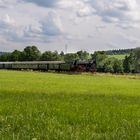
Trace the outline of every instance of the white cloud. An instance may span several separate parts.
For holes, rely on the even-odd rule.
[[[0,0],[0,44],[4,43],[17,49],[19,45],[24,46],[29,43],[45,46],[49,46],[49,49],[53,50],[62,50],[57,46],[63,46],[67,43],[70,48],[69,50],[75,50],[79,49],[94,50],[108,48],[112,47],[117,48],[139,46],[140,42],[139,40],[140,36],[140,2],[137,0]],[[5,50],[0,46],[0,50]],[[41,47],[44,49],[45,51],[45,47]]]
[[[24,25],[16,24],[16,23],[15,19],[14,19],[7,14],[2,18],[0,20],[0,34],[2,34],[7,40],[12,41],[16,41],[20,42],[27,41],[35,41],[35,42],[39,40],[40,41],[49,41],[52,36],[52,39],[55,35],[55,39],[58,36],[62,35],[64,33],[62,24],[60,19],[58,15],[54,12],[49,12],[46,17],[45,17],[36,23],[39,23],[31,25],[33,24]],[[47,39],[44,38],[47,37]]]
[[[0,18],[0,34],[4,36],[6,36],[4,37],[8,40],[12,40],[14,38],[18,38],[19,35],[18,28],[17,28],[15,20],[12,18],[7,14],[2,18]]]
[[[34,3],[40,6],[46,7],[50,7],[55,6],[58,1],[59,0],[24,0],[22,1]]]
[[[69,0],[46,0],[47,1],[41,0],[25,0],[23,1],[35,3],[39,5],[40,6],[52,7],[53,6],[56,8],[62,8],[66,10],[71,10],[71,12],[75,12],[75,14],[79,17],[91,16],[91,15],[95,14],[101,17],[104,22],[114,23],[120,27],[124,28],[131,27],[139,27],[140,17],[140,2],[137,0]],[[134,23],[135,21],[135,25]]]
[[[102,18],[104,20],[102,21],[108,22],[115,23],[120,26],[122,25],[122,27],[125,26],[126,28],[127,24],[129,26],[133,26],[133,23],[135,28],[137,22],[137,24],[138,25],[140,21],[140,2],[137,0],[99,0],[88,0],[88,3],[93,6],[92,7],[96,9],[96,14]]]
[[[40,21],[42,32],[47,35],[53,36],[60,35],[64,32],[63,27],[63,26],[59,17],[57,14],[53,12],[49,12],[47,17],[46,17],[41,21]]]
[[[0,20],[0,27],[3,28],[1,27],[6,28],[10,28],[15,26],[15,22],[13,18],[12,20],[11,16],[10,18],[8,14],[7,14],[2,18]]]

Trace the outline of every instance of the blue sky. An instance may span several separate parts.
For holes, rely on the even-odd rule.
[[[68,52],[74,52],[78,50],[85,50],[91,52],[98,50],[118,49],[123,48],[132,48],[140,46],[140,0],[0,0],[0,51],[12,51],[15,49],[22,50],[25,46],[30,45],[36,45],[41,51],[52,50],[59,50],[57,51],[65,50],[65,44],[69,45],[68,46]]]

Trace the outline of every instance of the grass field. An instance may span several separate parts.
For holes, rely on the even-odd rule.
[[[1,71],[0,72],[0,139],[3,140],[139,140],[140,138],[140,75],[134,75],[122,76],[99,74],[88,74],[76,75],[48,73],[32,72]]]
[[[113,57],[118,59],[121,60],[125,59],[125,56],[128,55],[129,57],[129,54],[124,54],[120,55],[108,55],[110,59],[111,58]]]

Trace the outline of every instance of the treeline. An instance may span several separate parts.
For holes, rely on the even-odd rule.
[[[103,51],[104,52],[99,51],[101,52],[96,52],[92,55],[92,59],[95,59],[96,61],[96,68],[98,72],[102,72],[119,73],[140,73],[140,48],[137,48],[133,50],[130,54],[125,56],[126,57],[122,60],[120,60],[116,58],[112,57],[108,57],[108,55]]]
[[[84,51],[79,51],[75,53],[70,53],[64,54],[64,52],[58,53],[57,51],[51,52],[53,51],[47,51],[43,53],[42,54],[36,46],[27,46],[23,51],[15,50],[11,53],[4,53],[1,55],[0,56],[0,60],[1,62],[18,61],[65,61],[82,60],[87,60],[91,58],[90,54],[88,52]]]
[[[135,49],[119,49],[117,50],[109,50],[104,52],[108,55],[118,55],[125,54],[129,54]]]
[[[120,73],[140,73],[140,48],[132,49],[134,50],[130,49],[127,49],[127,54],[124,60],[120,60],[116,58],[112,57],[108,57],[108,53],[105,51],[101,51],[95,52],[92,54],[89,53],[85,51],[79,51],[75,53],[69,53],[65,54],[62,50],[61,54],[56,51],[52,52],[53,51],[47,51],[43,53],[42,54],[36,46],[28,46],[22,51],[20,51],[16,50],[11,53],[5,53],[1,55],[0,56],[0,60],[1,62],[14,61],[65,61],[84,60],[84,61],[91,60],[95,60],[96,62],[96,66],[97,72],[101,72]],[[128,50],[131,52],[128,55]]]

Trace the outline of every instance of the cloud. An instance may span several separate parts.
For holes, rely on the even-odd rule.
[[[22,1],[18,0],[0,0],[0,8],[11,8],[11,7],[16,5],[14,4],[18,4],[17,3]]]
[[[54,46],[54,48],[59,50],[61,48],[57,47],[66,44],[70,44],[73,50],[77,48],[85,48],[89,47],[88,51],[89,50],[101,48],[109,48],[114,46],[114,48],[121,48],[121,46],[129,47],[135,45],[139,45],[140,43],[138,39],[140,38],[140,0],[0,0],[0,43],[11,44],[8,46],[13,46],[18,43],[18,45],[22,45],[30,43],[40,44],[46,46],[51,45],[49,46],[52,50]],[[125,36],[120,35],[117,33],[123,33]],[[111,42],[111,44],[106,44],[106,42]],[[126,37],[129,35],[131,37]],[[61,44],[62,42],[65,44]]]
[[[6,14],[5,17],[0,19],[0,27],[3,28],[10,28],[15,26],[15,22],[14,19],[10,18],[9,15]]]
[[[133,26],[134,23],[134,27],[136,27],[136,23],[139,24],[140,20],[140,2],[137,0],[99,0],[88,0],[87,3],[88,3],[96,10],[96,14],[101,17],[103,21],[110,23],[115,23],[121,27],[122,24],[122,27]]]
[[[90,5],[85,3],[85,0],[69,0],[71,1],[65,0],[24,0],[22,1],[29,2],[39,5],[38,6],[46,7],[47,8],[51,8],[53,7],[61,9],[65,9],[69,10],[68,9],[74,12],[76,12],[74,13],[78,15],[77,16],[81,17],[88,16],[92,15],[95,11]]]
[[[77,9],[77,13],[76,11],[78,17],[83,17],[92,16],[95,12],[95,8],[94,10],[91,6],[87,5],[84,4],[84,2],[81,6],[81,7],[78,11]]]
[[[122,33],[120,33],[120,36],[122,36],[122,38],[131,44],[135,44],[140,43],[140,42],[139,38],[138,38],[134,36]]]
[[[113,23],[117,25],[119,27],[125,28],[134,27],[139,27],[140,19],[140,4],[139,0],[69,0],[71,1],[65,0],[25,0],[23,1],[35,3],[40,6],[47,7],[52,7],[66,9],[66,10],[70,9],[72,11],[70,12],[75,12],[75,14],[79,17],[84,17],[93,15],[97,15],[101,17],[101,18],[104,22]]]
[[[55,6],[58,2],[58,0],[24,0],[22,1],[34,3],[40,6],[47,7],[51,7]]]
[[[7,14],[2,18],[0,18],[0,34],[4,36],[5,37],[7,41],[20,42],[32,41],[36,42],[38,41],[42,42],[46,41],[46,42],[63,35],[64,33],[64,31],[63,26],[59,17],[55,12],[49,12],[47,16],[42,19],[39,19],[41,20],[37,22],[38,24],[21,25],[17,24],[16,23],[15,19],[11,17]]]
[[[19,30],[14,19],[12,18],[7,14],[2,18],[0,18],[0,34],[4,36],[6,36],[4,37],[8,40],[12,40],[15,39],[17,41],[18,36],[19,38],[20,32],[20,28]]]
[[[46,7],[50,7],[55,6],[55,8],[71,8],[71,10],[76,9],[79,11],[79,16],[81,12],[82,13],[86,13],[87,16],[96,11],[96,14],[102,17],[103,17],[103,19],[108,21],[111,20],[112,22],[112,18],[117,18],[119,21],[119,19],[126,20],[132,18],[132,20],[140,20],[139,14],[140,2],[137,0],[99,0],[69,0],[71,1],[65,0],[22,0],[26,2],[31,2],[36,4],[40,6]]]
[[[59,17],[56,13],[52,12],[49,12],[47,17],[46,17],[41,21],[40,21],[42,32],[43,33],[47,35],[53,36],[60,35],[64,32],[63,26]]]
[[[49,42],[54,39],[58,38],[64,34],[64,31],[63,26],[59,17],[55,12],[49,12],[47,16],[42,19],[38,22],[38,25],[30,25],[25,27],[24,32],[24,38],[26,38],[32,40],[36,40],[36,41],[38,40],[42,42]]]

